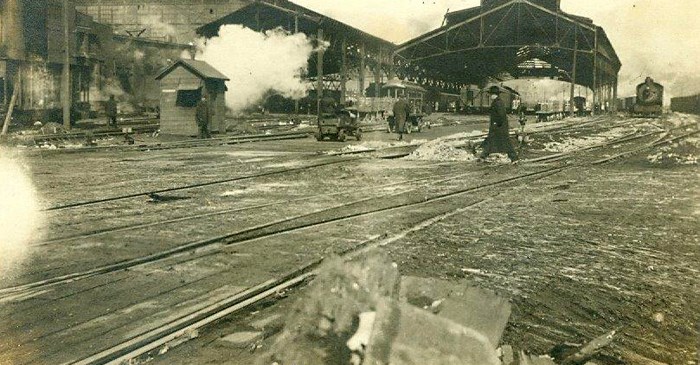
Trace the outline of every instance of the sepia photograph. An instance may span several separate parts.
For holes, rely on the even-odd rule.
[[[700,50],[700,1],[691,0],[0,0],[0,365],[700,365]]]

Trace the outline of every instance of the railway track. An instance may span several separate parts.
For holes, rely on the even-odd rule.
[[[86,365],[99,364],[118,364],[144,356],[152,356],[169,343],[179,338],[186,338],[189,333],[271,296],[276,293],[298,285],[314,277],[316,268],[320,264],[320,260],[311,263],[278,278],[261,284],[233,297],[214,303],[206,309],[172,322],[166,325],[130,339],[111,348],[102,351],[72,364]],[[485,200],[494,197],[497,193],[468,205],[425,220],[390,237],[376,237],[361,243],[341,254],[346,258],[370,248],[384,245],[402,238],[408,233],[422,229],[446,218],[472,208]],[[474,189],[480,189],[508,182],[518,181],[523,182],[542,179],[572,168],[581,167],[579,164],[553,167],[487,184]],[[434,199],[445,199],[468,192],[466,191],[455,191]],[[655,146],[669,141],[663,136],[643,147]],[[688,137],[684,135],[676,138]]]
[[[270,230],[272,235],[286,231],[274,227],[304,218],[320,214],[326,214],[331,210],[335,210],[339,207],[333,207],[314,212],[234,233],[202,241],[192,242],[164,252],[86,271],[62,276],[11,288],[0,289],[0,296],[19,292],[29,289],[35,289],[72,281],[119,270],[150,262],[193,250],[225,240],[229,244],[262,237],[267,233],[259,233],[265,230]],[[290,169],[286,169],[259,174],[216,181],[150,192],[145,192],[85,202],[71,204],[50,208],[50,210],[54,210],[86,205],[147,195],[154,192],[163,192],[194,188],[238,180],[279,174],[349,161],[350,160],[335,160],[318,164]],[[82,235],[43,242],[39,244],[84,238],[91,236],[130,229],[145,228],[158,224],[178,222],[236,211],[237,209],[196,215],[134,226],[122,227],[116,229],[90,233]],[[650,133],[634,138],[625,138],[590,147],[584,150],[599,148],[629,141],[654,134]],[[433,184],[453,180],[464,176],[464,173],[439,179],[419,179],[411,182],[429,181]],[[581,151],[572,151],[567,153],[553,155],[546,158],[535,159],[528,162],[542,162],[548,159],[559,160],[564,155],[571,155]],[[344,205],[345,207],[364,203],[378,199],[378,197],[370,197]],[[380,207],[360,214],[371,214],[392,208]],[[351,218],[358,215],[352,214],[335,218],[329,221]],[[246,209],[262,208],[277,204],[264,204],[258,207],[251,207]],[[316,223],[306,223],[296,228],[305,228]],[[483,186],[469,188],[464,192],[483,188]],[[415,188],[399,193],[399,195],[415,190]],[[425,198],[425,202],[434,200],[434,198]],[[400,155],[407,155],[411,152],[405,152]]]
[[[205,147],[227,145],[231,145],[256,142],[298,139],[308,138],[311,134],[308,132],[286,132],[288,133],[267,134],[245,135],[222,137],[207,139],[193,139],[181,141],[146,143],[125,144],[101,146],[84,146],[77,148],[35,149],[27,150],[31,153],[77,153],[107,151],[148,151],[187,148]],[[123,136],[125,133],[117,132],[114,136]]]
[[[170,188],[157,189],[126,194],[109,197],[78,202],[60,204],[46,208],[45,211],[53,211],[122,200],[146,196],[150,194],[156,194],[188,190],[202,187],[222,184],[294,172],[312,169],[320,167],[350,162],[364,157],[346,157],[344,156],[354,155],[386,153],[375,157],[382,158],[394,158],[397,156],[404,156],[406,152],[401,151],[409,151],[409,153],[418,148],[418,145],[407,145],[405,146],[394,146],[378,149],[370,149],[358,151],[339,152],[320,157],[330,157],[331,161],[324,161],[303,166],[297,167],[279,169],[271,171],[254,174],[245,175],[224,179],[219,179],[202,183],[188,184]],[[400,151],[396,153],[390,151]]]
[[[48,210],[59,210],[69,208],[143,196],[153,193],[159,193],[190,189],[205,186],[280,174],[324,166],[336,163],[332,160],[331,162],[290,169],[285,169],[259,174],[250,175],[198,184],[194,184],[173,188],[149,191],[83,202],[61,205],[49,208]],[[40,242],[34,245],[44,245],[50,243],[59,242],[116,232],[151,227],[163,224],[174,223],[194,219],[209,217],[223,214],[239,212],[248,210],[273,206],[280,203],[269,203],[246,208],[230,209],[207,213],[193,215],[143,224],[99,230],[80,235],[59,238]],[[398,158],[410,155],[420,145],[406,145],[385,148],[381,149],[377,148],[355,151],[344,151],[328,153],[328,156],[340,156],[384,152],[383,158]],[[531,159],[523,161],[527,162],[556,161],[567,157],[572,153],[559,153],[557,154]],[[646,134],[634,137],[635,131],[629,135],[619,139],[616,143],[620,143],[644,137],[651,134]],[[605,147],[606,143],[584,148],[576,152]],[[405,184],[411,184],[426,179],[410,180]],[[328,197],[342,195],[342,193],[326,194]],[[355,161],[353,160],[344,160],[337,163]],[[392,186],[398,184],[390,184],[386,186]]]
[[[114,363],[135,357],[153,350],[192,329],[203,325],[241,309],[284,288],[290,287],[303,282],[312,276],[316,263],[312,263],[286,275],[251,288],[236,296],[211,305],[207,308],[172,322],[167,326],[155,329],[130,339],[110,349],[106,349],[75,363],[80,364],[91,364]],[[304,215],[235,233],[212,245],[233,245],[285,233],[386,211],[413,207],[423,204],[431,204],[477,192],[481,192],[490,188],[509,183],[525,183],[531,180],[544,178],[579,165],[566,165],[552,166],[536,171],[482,184],[433,195],[423,201],[414,201],[380,206],[374,198],[352,202],[346,205]],[[59,283],[54,277],[53,281],[36,282],[29,286],[1,292],[3,296],[24,294],[28,291],[43,290]],[[99,269],[108,271],[86,271],[80,276],[66,277],[62,278],[64,284],[94,276],[109,273],[111,269],[120,270],[116,266],[111,268],[105,267]],[[688,137],[685,135],[669,138],[662,137],[628,152],[634,154],[645,148]],[[356,246],[344,254],[350,254],[371,246],[380,245],[388,239],[373,238]],[[435,223],[442,216],[436,216],[410,228],[417,229],[422,225]],[[158,258],[152,256],[142,262],[135,261],[129,264],[140,265],[150,262],[155,262]],[[188,251],[187,250],[169,253],[175,255]],[[614,160],[610,157],[602,163]],[[331,210],[336,210],[335,214],[329,215]],[[447,216],[458,213],[446,212]],[[652,136],[650,134],[639,138]],[[457,179],[458,175],[451,178]]]
[[[187,332],[205,325],[265,298],[275,293],[303,282],[314,275],[316,269],[321,259],[303,266],[277,279],[271,280],[249,289],[236,296],[218,302],[205,309],[179,319],[124,342],[112,348],[102,351],[72,364],[116,364],[152,350]],[[356,218],[361,216],[437,202],[454,198],[509,183],[534,180],[546,177],[564,170],[566,167],[553,167],[548,169],[541,170],[467,188],[436,195],[424,200],[387,206],[353,214],[339,216],[319,222],[303,224],[295,224],[291,227],[267,232],[263,236],[274,235],[324,224],[329,224],[342,220]],[[428,225],[472,207],[479,203],[473,203],[458,209],[427,220],[387,239],[378,237],[365,241],[341,253],[344,257],[372,247],[388,243],[412,231]],[[245,240],[257,239],[263,237],[254,234]],[[235,238],[225,244],[239,243]]]

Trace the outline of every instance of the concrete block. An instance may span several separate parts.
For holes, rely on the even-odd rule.
[[[445,365],[501,365],[500,361],[488,338],[476,331],[449,320],[408,304],[389,301],[384,301],[379,303],[371,338],[368,345],[364,364],[373,365],[387,364],[398,365],[422,365],[426,364]]]
[[[520,365],[556,365],[552,358],[548,356],[542,356],[528,355],[521,351],[520,354]]]
[[[230,334],[220,339],[220,343],[231,346],[239,348],[245,348],[253,345],[257,341],[263,338],[263,332],[253,331],[243,331]]]
[[[501,359],[502,365],[513,365],[515,364],[514,353],[512,346],[508,345],[503,345],[501,348]]]
[[[250,326],[260,331],[266,330],[277,329],[281,329],[284,325],[283,319],[281,314],[274,314],[254,321],[250,323]]]
[[[507,324],[511,311],[511,305],[508,300],[484,289],[474,287],[465,282],[458,283],[435,279],[404,276],[401,280],[399,299],[415,306],[428,309],[440,316],[446,318],[483,334],[488,338],[494,349],[499,345],[500,339]],[[436,307],[434,303],[439,303]]]

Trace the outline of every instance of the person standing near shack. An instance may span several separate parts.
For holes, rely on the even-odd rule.
[[[206,94],[203,94],[201,99],[197,105],[196,110],[196,120],[199,130],[199,139],[211,138],[211,135],[209,131],[209,125],[211,117],[211,113],[209,103]]]
[[[484,144],[484,149],[480,157],[481,161],[485,160],[491,153],[500,153],[505,152],[513,163],[517,162],[518,158],[517,154],[509,139],[509,127],[506,110],[504,103],[500,97],[500,88],[494,85],[488,89],[492,102],[490,110],[490,122],[488,135]]]
[[[402,140],[406,122],[410,113],[410,107],[406,100],[404,96],[402,96],[394,103],[393,108],[395,130],[399,135],[398,140]]]
[[[114,95],[110,95],[110,99],[106,102],[105,109],[108,120],[107,122],[108,126],[112,126],[116,127],[117,125],[117,104]]]

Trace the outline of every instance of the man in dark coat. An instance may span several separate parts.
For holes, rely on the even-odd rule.
[[[410,107],[404,96],[402,96],[395,102],[393,106],[393,110],[395,130],[399,135],[399,140],[402,140],[406,122],[410,113]]]
[[[106,114],[108,118],[108,126],[117,126],[117,104],[115,100],[114,95],[110,95],[110,99],[106,102],[105,107]]]
[[[484,143],[484,149],[480,157],[481,160],[486,159],[490,153],[507,153],[511,161],[515,163],[519,159],[509,139],[509,126],[505,106],[500,96],[500,88],[497,86],[491,86],[487,92],[491,95],[492,101],[490,112],[490,122],[488,135]]]
[[[209,131],[209,125],[211,117],[211,112],[209,103],[205,94],[203,94],[201,99],[197,105],[196,110],[196,120],[199,130],[199,138],[203,139],[206,138],[211,138],[211,135]]]

